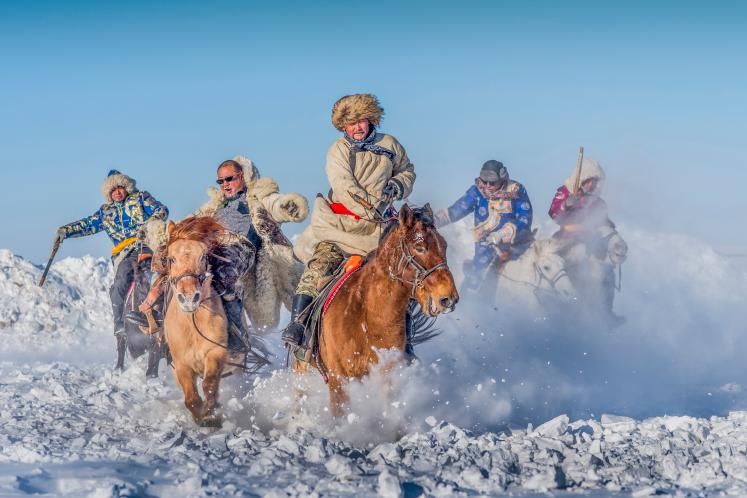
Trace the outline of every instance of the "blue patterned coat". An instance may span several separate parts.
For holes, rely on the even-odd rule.
[[[101,231],[105,231],[115,246],[127,239],[136,236],[140,228],[151,218],[165,220],[168,216],[168,208],[157,200],[146,191],[136,191],[128,195],[122,202],[115,202],[104,204],[92,215],[63,226],[66,233],[66,238],[72,238],[92,235]]]

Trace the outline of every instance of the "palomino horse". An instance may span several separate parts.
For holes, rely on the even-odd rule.
[[[212,286],[212,275],[209,261],[211,253],[218,248],[225,229],[211,217],[190,217],[177,224],[169,222],[167,251],[168,271],[168,281],[173,295],[168,305],[164,320],[165,337],[172,355],[175,375],[185,395],[185,404],[191,413],[195,422],[203,426],[221,426],[221,418],[214,413],[218,403],[219,384],[222,375],[234,366],[243,364],[245,354],[228,351],[228,324],[221,298]],[[204,403],[197,390],[196,380],[198,376],[203,378],[202,387],[205,399]]]
[[[359,379],[369,374],[372,366],[378,362],[377,349],[393,349],[404,351],[406,340],[406,312],[411,299],[416,299],[425,314],[432,317],[452,311],[459,298],[457,290],[446,260],[446,241],[435,229],[431,207],[427,204],[421,209],[410,209],[406,204],[402,207],[397,220],[391,222],[383,234],[378,248],[358,271],[352,274],[330,302],[322,320],[319,350],[320,369],[327,373],[331,410],[334,416],[340,416],[348,399],[343,386],[347,380],[353,378]],[[305,371],[305,365],[295,361],[295,371]]]
[[[546,240],[535,240],[531,245],[518,259],[508,261],[501,265],[496,276],[495,268],[492,269],[492,278],[497,278],[495,298],[496,305],[502,308],[510,308],[515,306],[534,311],[547,311],[547,307],[557,303],[572,302],[577,296],[576,289],[572,283],[566,270],[566,262],[558,253],[560,246],[553,238]],[[486,279],[487,284],[491,279]]]

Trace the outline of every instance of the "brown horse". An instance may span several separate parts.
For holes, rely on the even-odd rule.
[[[219,385],[222,374],[233,364],[242,364],[245,355],[227,350],[228,338],[228,324],[221,297],[213,289],[209,261],[210,255],[219,245],[225,229],[211,217],[190,217],[177,224],[170,222],[168,226],[168,243],[167,247],[168,279],[172,294],[164,319],[164,332],[173,360],[175,376],[185,395],[185,405],[190,411],[195,422],[203,426],[221,426],[221,418],[214,413],[218,402]],[[199,395],[195,381],[198,376],[203,378],[202,385],[205,401]]]
[[[397,219],[389,225],[383,235],[378,248],[360,270],[350,276],[331,302],[322,320],[319,350],[320,368],[327,372],[331,411],[334,416],[341,415],[348,398],[344,390],[346,380],[353,378],[359,379],[369,374],[372,366],[380,361],[376,349],[394,349],[404,352],[406,340],[406,311],[411,298],[417,300],[423,312],[432,317],[444,312],[452,311],[459,298],[453,278],[446,261],[446,242],[435,229],[431,207],[427,204],[421,209],[410,209],[406,204],[402,208]],[[305,371],[306,365],[295,361],[295,371]]]

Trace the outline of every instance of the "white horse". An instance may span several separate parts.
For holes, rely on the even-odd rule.
[[[561,250],[566,262],[568,275],[578,293],[579,304],[585,312],[610,318],[617,324],[621,323],[621,318],[612,312],[615,288],[620,283],[615,274],[627,257],[628,245],[613,226],[604,226],[599,229],[589,241],[572,243]]]
[[[499,309],[510,309],[517,307],[534,311],[546,310],[551,306],[560,304],[571,303],[576,299],[577,292],[566,270],[566,262],[557,252],[560,246],[553,238],[546,240],[535,240],[531,245],[518,259],[505,262],[496,272],[496,264],[491,269],[491,273],[487,276],[486,285],[494,278],[496,283],[495,302]]]

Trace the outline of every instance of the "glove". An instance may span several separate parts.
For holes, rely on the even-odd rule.
[[[67,237],[67,232],[65,228],[61,227],[57,229],[54,240],[53,245],[59,244],[63,242]]]
[[[621,265],[626,260],[627,256],[628,248],[627,243],[620,239],[612,244],[609,249],[609,256],[610,260],[613,265]]]
[[[394,178],[388,179],[388,181],[382,192],[385,197],[388,197],[394,200],[401,200],[403,196],[404,192],[404,187],[400,181]]]
[[[435,222],[435,226],[438,228],[445,226],[451,223],[451,221],[447,209],[440,209],[434,213]]]
[[[381,219],[386,219],[386,214],[390,207],[392,202],[391,198],[385,196],[385,198],[377,204],[374,208],[374,215]]]
[[[294,200],[289,200],[281,203],[280,207],[287,212],[290,217],[296,217],[299,210],[298,206]]]
[[[514,224],[508,223],[500,229],[496,231],[489,234],[488,235],[485,240],[490,244],[497,245],[501,243],[505,243],[509,244],[513,242],[515,236],[516,230]]]
[[[572,210],[577,206],[579,199],[580,198],[576,195],[571,194],[564,202],[564,206],[566,210]]]

